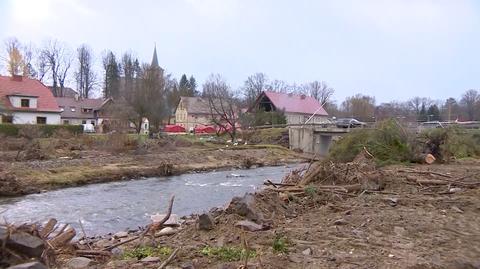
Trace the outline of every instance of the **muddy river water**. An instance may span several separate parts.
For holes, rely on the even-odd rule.
[[[0,222],[6,221],[11,223],[34,222],[43,222],[52,217],[63,223],[69,223],[77,229],[79,225],[79,220],[81,220],[88,235],[103,234],[136,228],[150,223],[150,214],[164,213],[170,196],[175,195],[173,213],[181,216],[206,211],[213,207],[222,207],[234,196],[242,195],[247,192],[253,192],[263,187],[263,182],[268,179],[278,183],[286,173],[299,166],[294,164],[287,166],[263,167],[245,170],[235,170],[194,173],[168,177],[157,177],[138,180],[126,181],[89,185],[12,198],[0,198]]]

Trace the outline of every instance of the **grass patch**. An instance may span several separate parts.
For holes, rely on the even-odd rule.
[[[287,240],[285,237],[281,236],[277,236],[274,240],[272,246],[274,254],[275,253],[287,253],[288,251],[288,245]]]
[[[169,247],[158,247],[156,248],[152,247],[148,247],[144,246],[146,247],[138,247],[130,250],[126,250],[121,258],[126,259],[130,259],[134,258],[138,260],[140,260],[147,257],[157,257],[168,256],[172,253],[172,249]]]
[[[201,250],[201,254],[208,257],[213,258],[224,261],[232,262],[235,261],[239,261],[247,257],[247,254],[249,258],[253,258],[257,255],[255,250],[249,250],[248,253],[245,249],[237,247],[214,247],[206,246]]]
[[[306,186],[304,190],[306,194],[310,196],[311,197],[316,196],[314,195],[318,192],[316,192],[316,188],[312,186]]]

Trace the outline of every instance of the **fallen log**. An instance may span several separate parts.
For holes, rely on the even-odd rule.
[[[74,238],[76,234],[76,230],[71,227],[69,227],[69,228],[60,233],[55,237],[53,239],[46,241],[54,248],[60,248],[64,246]]]
[[[155,232],[155,231],[159,230],[162,228],[163,228],[164,223],[170,218],[172,210],[174,200],[175,196],[173,194],[172,196],[169,203],[169,205],[165,217],[158,222],[155,222],[149,225],[148,226],[145,230],[140,236],[141,239],[144,239],[143,238],[148,232],[153,231],[153,235]]]
[[[419,163],[428,164],[433,164],[436,160],[436,158],[431,154],[418,154],[413,158],[415,162]]]
[[[158,268],[159,269],[163,269],[176,257],[177,253],[179,250],[179,248],[176,248],[172,253]]]
[[[268,186],[269,185],[270,185],[276,188],[286,186],[296,186],[296,184],[280,183],[274,183],[270,180],[266,180],[263,184]]]
[[[86,256],[84,255],[93,256],[111,256],[112,254],[111,252],[102,250],[77,250],[76,252],[77,256]]]
[[[395,171],[398,171],[396,172],[412,173],[434,175],[440,176],[448,178],[452,178],[452,176],[450,175],[438,172],[430,171],[425,171],[410,169],[400,169]]]
[[[53,218],[51,218],[45,225],[41,231],[39,233],[40,237],[43,238],[47,238],[50,233],[54,231],[55,225],[57,224],[57,220]]]

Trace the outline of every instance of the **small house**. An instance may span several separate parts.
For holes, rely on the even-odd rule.
[[[211,112],[209,104],[208,99],[200,97],[181,97],[176,109],[175,114],[175,123],[183,127],[188,131],[193,131],[197,125],[210,125],[212,122]]]
[[[61,112],[55,98],[48,88],[38,80],[16,75],[14,76],[0,76],[0,107],[2,107],[0,114],[0,122],[4,123],[23,124],[60,124],[61,120]]]
[[[302,94],[282,93],[267,91],[263,91],[257,98],[256,102],[249,110],[249,112],[253,112],[260,110],[268,112],[275,111],[283,111],[287,122],[287,124],[302,124],[306,123],[311,124],[318,124],[328,122],[328,114],[319,102],[319,101],[312,97]]]

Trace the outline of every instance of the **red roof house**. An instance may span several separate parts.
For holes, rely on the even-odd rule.
[[[301,94],[283,93],[264,91],[258,96],[254,105],[248,110],[251,112],[258,110],[262,110],[267,112],[274,111],[284,111],[288,124],[302,124],[309,120],[308,123],[322,123],[327,121],[328,114],[319,102],[319,101],[312,97]]]
[[[8,122],[16,124],[60,124],[60,110],[55,98],[49,89],[43,84],[40,81],[20,76],[0,76],[0,104],[2,116],[2,122]]]

